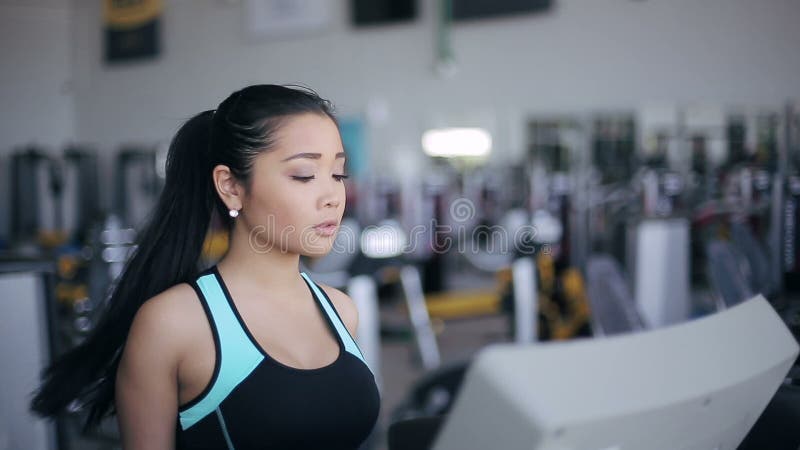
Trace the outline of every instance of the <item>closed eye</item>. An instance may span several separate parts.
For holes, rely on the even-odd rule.
[[[308,182],[316,178],[313,175],[311,176],[292,176],[293,179],[302,182]],[[349,175],[341,174],[334,174],[332,177],[338,181],[342,181],[349,178]]]

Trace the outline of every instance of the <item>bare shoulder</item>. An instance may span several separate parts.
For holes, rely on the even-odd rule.
[[[150,449],[173,448],[174,434],[178,404],[178,369],[180,360],[193,335],[192,329],[198,326],[190,324],[198,311],[203,315],[202,308],[198,303],[193,289],[188,284],[180,284],[146,300],[137,311],[130,329],[116,375],[115,392],[115,404],[124,448]]]
[[[358,312],[354,302],[349,296],[340,290],[324,284],[318,283],[330,299],[348,330],[353,337],[355,338],[358,326]]]
[[[135,316],[129,338],[143,344],[150,341],[157,345],[164,351],[172,350],[179,353],[185,344],[191,341],[194,329],[199,320],[204,320],[202,307],[198,301],[197,295],[192,287],[185,283],[181,283],[170,288],[144,302]]]
[[[192,287],[186,283],[181,283],[168,289],[146,301],[141,307],[137,315],[141,315],[143,320],[157,324],[170,324],[174,327],[187,322],[185,315],[195,313],[203,314],[202,307],[198,302],[197,295]],[[183,317],[183,320],[177,320]]]

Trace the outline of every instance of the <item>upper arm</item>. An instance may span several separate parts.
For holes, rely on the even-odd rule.
[[[320,285],[328,296],[336,309],[345,326],[353,337],[356,338],[358,326],[358,311],[353,301],[348,295],[337,289],[323,284]]]
[[[145,302],[136,314],[127,339],[116,377],[115,401],[123,448],[127,450],[145,449],[150,450],[173,449],[178,405],[178,391],[177,372],[180,344],[175,329],[180,322],[175,297],[186,294],[185,289],[192,289],[188,286],[172,288]]]

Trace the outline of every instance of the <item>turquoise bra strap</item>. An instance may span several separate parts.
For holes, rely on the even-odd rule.
[[[357,357],[366,365],[365,360],[355,341],[336,313],[333,307],[319,287],[313,282],[307,274],[300,272],[313,291],[318,301],[322,306],[343,342],[345,346],[345,350]]]
[[[234,313],[215,273],[211,273],[198,278],[197,285],[205,298],[218,333],[220,348],[219,362],[220,366],[216,379],[211,380],[212,385],[203,398],[186,410],[179,413],[181,426],[185,430],[215,411],[232,390],[247,377],[264,358],[263,354],[251,342]]]

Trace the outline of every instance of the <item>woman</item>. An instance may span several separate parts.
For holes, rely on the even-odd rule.
[[[260,84],[235,92],[214,110],[201,113],[186,122],[173,139],[168,155],[166,184],[152,218],[112,294],[105,317],[88,340],[47,369],[43,384],[33,400],[31,408],[43,415],[55,415],[76,399],[90,409],[87,426],[116,411],[124,449],[315,449],[357,448],[370,432],[376,420],[380,401],[375,381],[352,337],[357,327],[357,312],[350,298],[336,289],[316,283],[299,271],[299,255],[322,256],[330,250],[345,207],[345,155],[331,105],[310,90]],[[229,250],[215,266],[198,273],[198,260],[213,211],[223,219],[229,230]]]

